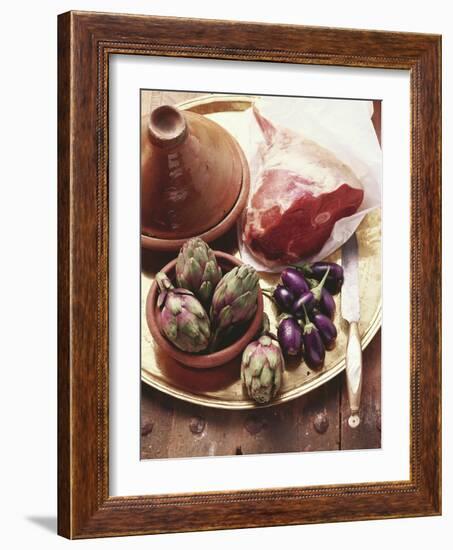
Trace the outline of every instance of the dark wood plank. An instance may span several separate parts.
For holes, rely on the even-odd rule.
[[[141,440],[141,458],[146,458],[150,457],[159,458],[166,458],[167,454],[166,450],[169,447],[173,432],[172,428],[174,421],[174,408],[172,403],[165,395],[158,391],[148,387],[142,384],[141,397],[141,428],[140,432]]]
[[[306,395],[286,404],[261,411],[254,411],[246,415],[241,430],[238,434],[239,448],[243,454],[254,454],[263,453],[337,450],[339,446],[339,400],[338,385],[335,381],[329,383]]]
[[[214,409],[190,404],[162,394],[158,391],[142,384],[141,427],[141,459],[176,457],[218,456],[267,453],[306,451],[338,450],[340,441],[339,433],[339,396],[338,381],[334,380],[305,396],[283,405],[251,411],[235,411]]]

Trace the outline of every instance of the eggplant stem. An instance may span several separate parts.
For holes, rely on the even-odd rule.
[[[324,275],[319,284],[320,288],[322,289],[324,285],[330,270],[330,266],[329,266],[326,271]]]
[[[321,300],[320,299],[321,293],[326,280],[330,270],[330,266],[329,266],[326,271],[323,277],[317,286],[311,289],[317,301]]]
[[[304,275],[311,275],[311,271],[310,264],[308,263],[303,263],[302,265],[290,264],[290,268],[291,267],[295,269],[304,273]]]
[[[273,292],[272,287],[268,288],[270,287],[266,288],[261,288],[262,292],[264,293],[269,292]]]
[[[268,289],[261,289],[264,296],[265,296],[273,302],[274,304],[278,305],[277,302],[273,296]]]
[[[306,304],[303,304],[303,308],[305,316],[305,325],[308,325],[309,324],[309,320],[307,312],[305,305]]]

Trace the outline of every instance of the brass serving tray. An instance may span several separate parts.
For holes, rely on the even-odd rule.
[[[141,377],[144,382],[165,393],[195,404],[224,409],[249,409],[263,407],[249,399],[242,386],[240,378],[240,357],[231,363],[211,369],[193,369],[182,365],[166,355],[155,345],[147,326],[145,314],[145,301],[155,273],[176,255],[142,252],[141,295],[141,328],[142,334],[141,357]],[[366,215],[357,231],[359,250],[359,273],[361,316],[359,327],[363,350],[367,346],[380,327],[381,320],[381,213],[378,209]],[[345,367],[345,353],[347,338],[347,324],[342,320],[338,295],[336,299],[337,311],[335,321],[338,331],[336,347],[327,353],[324,367],[318,371],[312,371],[300,359],[287,362],[281,391],[268,406],[274,406],[294,399],[322,385],[340,373]],[[192,110],[210,117],[225,126],[242,145],[241,124],[238,114],[251,106],[251,97],[214,95],[182,103],[179,107]],[[230,233],[216,247],[239,256],[234,235]],[[271,329],[276,330],[276,311],[271,302],[265,298],[265,310],[271,319]],[[260,273],[262,287],[274,285],[279,278],[278,274]],[[341,252],[337,251],[327,259],[341,263]]]

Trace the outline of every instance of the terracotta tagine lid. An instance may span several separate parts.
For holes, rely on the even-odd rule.
[[[164,105],[153,110],[149,117],[143,117],[141,132],[141,210],[142,244],[149,248],[165,250],[176,250],[185,239],[195,236],[201,236],[208,241],[219,236],[231,227],[245,205],[248,188],[248,168],[243,154],[234,138],[221,126],[202,115],[193,112],[180,110],[172,106]]]

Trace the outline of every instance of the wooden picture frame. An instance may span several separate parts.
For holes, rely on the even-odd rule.
[[[78,538],[404,517],[435,515],[441,514],[441,122],[441,38],[435,35],[217,21],[75,12],[59,15],[58,28],[59,65],[58,138],[58,235],[59,342],[58,347],[58,533],[69,538]],[[109,496],[109,439],[108,242],[108,114],[109,58],[111,54],[225,59],[409,70],[410,74],[411,118],[411,238],[410,413],[410,480],[359,484],[150,496],[116,497]]]

